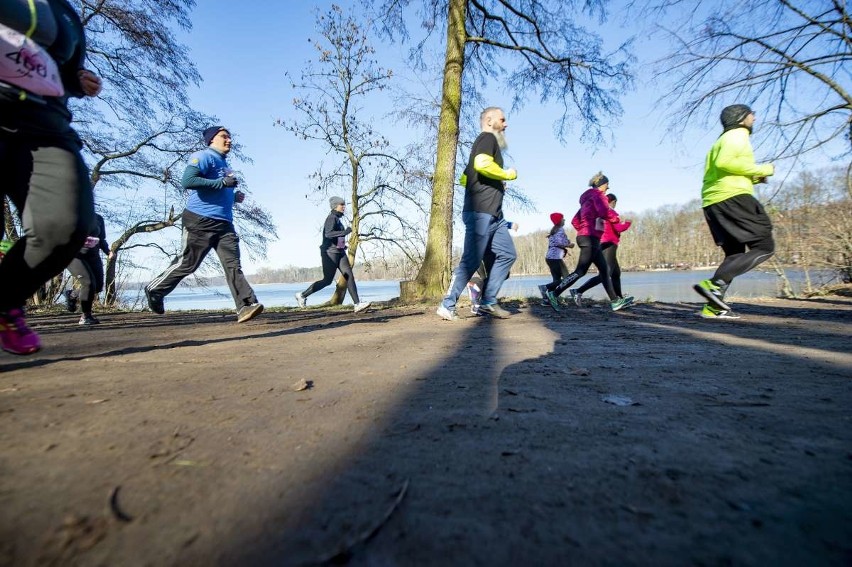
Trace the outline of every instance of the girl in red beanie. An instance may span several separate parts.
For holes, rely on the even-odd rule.
[[[553,226],[548,235],[548,247],[545,258],[547,264],[551,274],[554,284],[558,283],[569,272],[564,260],[568,249],[576,246],[568,238],[564,230],[564,226],[565,222],[563,214],[555,212],[550,215]],[[547,302],[546,293],[547,289],[546,285],[539,285],[538,287],[543,300]],[[543,303],[547,305],[550,303]]]

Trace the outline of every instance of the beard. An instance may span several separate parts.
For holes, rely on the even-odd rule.
[[[508,143],[504,130],[499,132],[493,132],[494,136],[496,137],[499,148],[504,151],[508,149]]]

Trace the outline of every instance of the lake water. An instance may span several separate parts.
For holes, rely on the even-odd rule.
[[[700,298],[692,289],[692,285],[711,276],[714,270],[700,271],[663,271],[622,273],[622,286],[625,294],[634,296],[638,300],[651,300],[665,302],[699,302]],[[166,310],[234,309],[234,305],[227,286],[194,289],[181,286],[165,298]],[[753,271],[735,279],[728,293],[730,298],[776,297],[780,288],[780,279],[773,273]],[[308,287],[309,283],[259,284],[253,286],[259,301],[268,307],[296,307],[294,295]],[[550,282],[548,276],[517,276],[506,281],[499,296],[511,298],[538,296],[537,285]],[[399,296],[399,281],[368,281],[357,282],[361,301],[386,301]],[[328,301],[334,289],[332,285],[308,298],[308,305],[319,305]],[[787,276],[797,292],[803,289],[805,280],[804,273],[798,270],[787,270]],[[134,290],[123,294],[128,304],[140,307],[145,303],[140,291]],[[602,299],[606,296],[600,285],[585,294],[587,298]],[[813,283],[819,283],[818,277],[828,278],[825,273],[811,273]],[[348,294],[344,303],[352,304]]]

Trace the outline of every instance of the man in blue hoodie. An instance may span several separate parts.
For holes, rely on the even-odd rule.
[[[231,134],[224,126],[214,126],[204,130],[203,135],[207,148],[192,155],[182,177],[182,186],[191,192],[182,215],[183,232],[182,237],[182,250],[169,267],[146,286],[145,291],[150,309],[157,314],[164,314],[164,297],[174,290],[182,279],[195,272],[211,249],[216,251],[225,273],[225,277],[235,302],[237,311],[237,323],[245,322],[260,314],[263,310],[241,269],[239,246],[239,240],[233,224],[233,207],[235,203],[241,203],[245,197],[244,193],[235,189],[238,183],[225,158],[231,149]]]

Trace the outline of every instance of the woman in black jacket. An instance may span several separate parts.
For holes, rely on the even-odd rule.
[[[334,196],[329,199],[331,210],[325,222],[323,232],[323,239],[320,246],[323,272],[323,279],[313,283],[303,292],[297,293],[295,297],[300,308],[304,308],[308,296],[332,283],[335,274],[338,269],[347,283],[347,288],[354,304],[354,312],[358,313],[365,310],[370,306],[370,302],[360,302],[353,272],[346,253],[345,237],[351,233],[351,227],[344,227],[341,220],[346,205],[342,198]]]
[[[109,258],[114,257],[106,238],[105,224],[102,215],[96,214],[97,230],[92,230],[83,247],[71,262],[68,267],[69,272],[80,282],[80,290],[70,289],[65,291],[66,306],[69,312],[75,312],[79,301],[82,316],[79,321],[79,325],[90,326],[100,322],[92,313],[93,302],[104,287],[104,270],[102,261],[100,257],[101,252]]]
[[[23,88],[27,83],[3,74],[5,81],[0,80],[0,169],[3,173],[2,196],[10,199],[20,215],[23,229],[22,234],[0,263],[0,343],[3,349],[14,354],[29,354],[41,349],[40,338],[25,323],[24,303],[42,284],[63,271],[80,249],[95,220],[93,196],[88,170],[80,154],[82,143],[71,125],[72,117],[67,105],[67,97],[98,96],[102,83],[96,75],[82,68],[85,55],[84,31],[78,14],[66,0],[3,0],[0,4],[0,24],[16,32],[29,35],[56,63],[65,93],[61,96],[43,96],[34,94]]]

